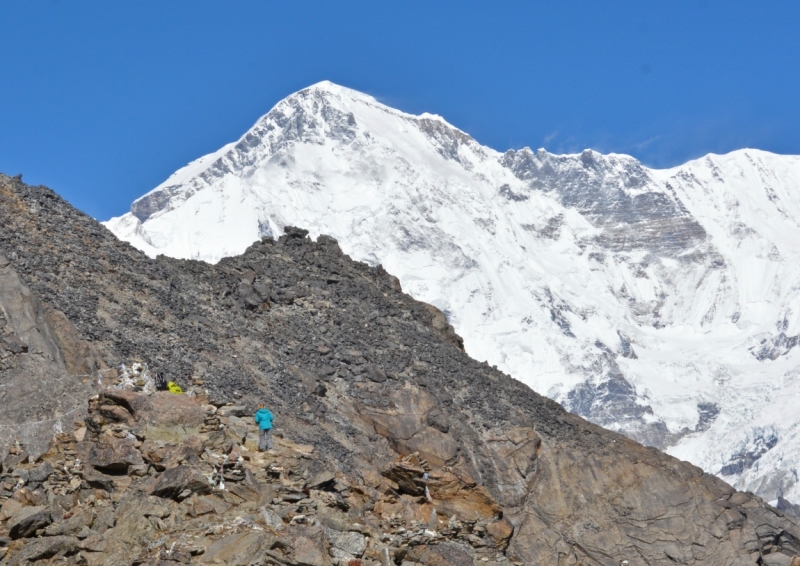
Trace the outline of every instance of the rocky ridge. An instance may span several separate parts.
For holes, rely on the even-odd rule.
[[[411,299],[385,270],[351,261],[328,236],[312,241],[304,230],[290,227],[276,242],[268,238],[215,265],[165,258],[149,259],[43,187],[28,187],[18,179],[0,176],[0,249],[6,257],[3,267],[20,282],[15,292],[0,291],[7,335],[0,381],[15,393],[22,375],[29,381],[22,414],[4,420],[1,431],[17,430],[31,419],[49,423],[58,440],[46,451],[6,437],[1,475],[4,513],[0,543],[3,564],[67,559],[67,563],[137,563],[177,561],[234,563],[236,553],[255,548],[245,559],[257,564],[326,564],[347,561],[435,564],[499,563],[612,565],[628,559],[631,564],[789,565],[800,552],[800,530],[795,520],[750,494],[739,492],[698,468],[586,422],[499,371],[464,355],[461,342],[440,311]],[[124,377],[116,369],[135,362],[173,378],[192,396],[113,389]],[[259,400],[269,401],[281,434],[274,454],[255,454],[249,416]],[[51,392],[36,385],[44,370],[20,371],[33,357],[81,400],[80,391],[94,390],[92,403],[47,405]],[[53,315],[25,327],[9,304],[25,293]],[[50,358],[35,352],[22,328],[44,337],[54,320],[63,321]],[[224,491],[214,484],[214,471],[225,460]],[[114,559],[117,537],[124,537],[129,553]]]

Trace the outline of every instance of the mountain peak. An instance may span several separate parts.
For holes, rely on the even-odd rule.
[[[676,454],[714,473],[735,473],[728,479],[773,501],[779,495],[800,501],[800,484],[791,483],[789,470],[800,464],[800,448],[800,412],[778,406],[800,387],[800,311],[792,307],[800,284],[800,190],[800,159],[746,150],[721,157],[707,157],[670,170],[650,170],[632,157],[586,150],[569,156],[529,150],[501,153],[480,144],[439,117],[410,115],[383,105],[369,96],[325,80],[283,99],[238,140],[184,168],[132,205],[130,213],[105,224],[120,237],[148,253],[212,261],[241,253],[260,237],[278,238],[286,225],[336,237],[345,253],[395,274],[408,294],[440,309],[465,341],[466,350],[477,359],[486,360],[590,420]],[[777,388],[769,399],[759,393],[762,387]]]
[[[342,109],[356,110],[353,104],[362,104],[377,107],[389,112],[403,114],[398,111],[381,103],[372,96],[357,90],[324,80],[296,92],[284,98],[269,112],[260,119],[267,118],[270,114],[284,106],[290,106],[307,111],[314,109],[313,101],[321,99]]]
[[[374,100],[374,98],[360,91],[343,86],[328,80],[323,80],[297,92],[310,91],[314,91],[346,96],[352,98],[368,98]]]
[[[459,160],[459,147],[464,144],[478,145],[469,136],[437,115],[425,113],[420,116],[411,115],[384,105],[371,96],[326,80],[291,94],[278,103],[238,140],[213,153],[197,159],[175,173],[163,183],[132,203],[130,214],[134,217],[115,222],[139,234],[144,245],[150,246],[154,240],[144,234],[138,224],[174,208],[218,179],[245,169],[251,171],[302,144],[323,145],[327,143],[367,146],[383,145],[386,151],[404,153],[393,145],[403,137],[403,132],[416,131],[426,139],[444,158]]]

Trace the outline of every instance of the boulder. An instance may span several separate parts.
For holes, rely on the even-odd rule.
[[[142,465],[144,461],[140,452],[136,449],[134,440],[130,438],[119,438],[103,433],[96,442],[82,442],[78,444],[78,453],[81,460],[104,472],[115,473],[126,473],[130,466]]]
[[[90,509],[84,509],[65,520],[60,521],[50,524],[45,530],[45,535],[50,537],[57,536],[75,536],[82,532],[82,530],[92,524],[93,516]]]
[[[228,416],[243,417],[252,416],[248,410],[246,406],[240,405],[224,405],[226,406],[219,407],[217,411],[217,415],[225,417]]]
[[[48,462],[46,462],[29,471],[28,478],[28,482],[34,483],[41,483],[47,480],[53,472],[53,466]]]
[[[12,517],[16,513],[25,505],[13,497],[12,498],[6,499],[0,508],[0,522],[5,521]]]
[[[486,528],[487,533],[493,538],[497,547],[501,549],[506,548],[510,539],[514,532],[514,526],[508,519],[504,518],[488,524]]]
[[[215,511],[215,507],[208,502],[201,498],[192,501],[189,508],[188,512],[191,517],[196,517],[216,512]]]
[[[401,492],[416,496],[424,495],[425,491],[425,483],[422,476],[427,472],[418,464],[402,460],[394,463],[388,468],[381,472],[383,476],[393,481],[398,485]]]
[[[146,462],[150,464],[158,471],[184,464],[191,465],[195,465],[199,464],[200,460],[199,456],[205,448],[202,440],[195,434],[186,438],[179,444],[172,442],[155,441],[148,439],[144,441],[140,447],[141,454]]]
[[[36,489],[32,490],[27,487],[20,488],[14,493],[13,498],[17,500],[24,505],[33,506],[43,506],[48,504],[48,496],[42,489]]]
[[[383,369],[376,365],[372,364],[368,364],[366,367],[366,374],[368,378],[374,382],[378,383],[382,383],[387,380],[387,376]]]
[[[293,552],[292,557],[295,563],[299,566],[328,566],[330,561],[323,545],[319,538],[314,536],[300,535],[293,539]]]
[[[526,477],[536,469],[537,455],[541,446],[541,439],[531,427],[515,427],[504,430],[501,434],[486,435],[486,440],[497,455],[522,477]]]
[[[361,557],[366,549],[367,544],[367,540],[365,536],[357,532],[342,532],[328,528],[324,528],[325,536],[328,542],[331,547],[342,551],[353,557]]]
[[[78,539],[67,536],[56,536],[38,539],[27,544],[14,554],[7,563],[10,566],[19,566],[37,563],[44,560],[61,558],[75,554],[78,550]]]
[[[247,566],[253,563],[259,563],[273,545],[275,541],[275,536],[264,532],[251,532],[253,531],[226,536],[218,540],[209,546],[201,557],[199,563],[204,564],[216,564],[228,566]]]
[[[105,421],[128,424],[129,425],[134,422],[132,415],[124,408],[118,405],[113,405],[108,404],[104,405],[100,405],[97,412],[103,417]]]
[[[137,394],[136,392],[123,389],[108,389],[100,393],[97,402],[99,407],[120,406],[134,418],[136,418],[143,413],[147,413],[148,399]]]
[[[162,471],[166,468],[166,464],[175,449],[174,444],[169,445],[165,442],[146,439],[139,448],[144,459],[158,471]]]
[[[307,484],[308,489],[314,489],[321,490],[326,489],[332,486],[336,479],[334,474],[329,471],[318,472]]]
[[[279,515],[267,507],[262,507],[259,512],[259,515],[262,521],[270,528],[275,531],[279,531],[283,529],[284,525],[283,521]]]
[[[232,450],[234,446],[241,443],[242,441],[238,434],[229,428],[225,428],[224,430],[217,430],[210,434],[208,439],[205,444],[205,448],[217,453],[228,454]]]
[[[182,465],[166,470],[160,477],[151,491],[151,494],[160,497],[174,499],[182,499],[192,493],[203,494],[211,493],[212,487],[207,478],[196,469],[194,467]]]
[[[233,434],[238,441],[238,443],[244,442],[249,431],[249,425],[252,420],[252,418],[248,420],[236,416],[227,417],[229,421],[228,428],[229,432]]]
[[[11,518],[8,525],[9,531],[9,536],[13,539],[25,538],[34,536],[37,530],[47,527],[52,521],[50,510],[44,506],[31,506],[22,508],[16,513]]]
[[[81,476],[89,486],[106,491],[111,492],[115,490],[117,481],[128,480],[128,476],[114,476],[108,475],[90,466],[86,466],[81,473]]]

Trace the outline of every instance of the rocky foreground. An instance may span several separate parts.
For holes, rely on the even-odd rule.
[[[800,527],[794,519],[693,466],[594,426],[507,376],[466,356],[442,313],[403,294],[395,278],[380,269],[351,261],[329,237],[311,241],[303,230],[289,229],[280,239],[257,242],[244,254],[213,265],[165,258],[149,259],[47,190],[0,175],[0,502],[0,564],[147,564],[174,562],[234,564],[463,564],[615,565],[621,564],[790,565],[800,553]],[[274,411],[279,434],[273,452],[256,453],[250,414],[263,399]],[[122,365],[163,373],[187,390],[186,394],[152,393],[144,370],[133,376]]]
[[[485,563],[509,563],[504,553],[514,529],[488,491],[471,480],[442,468],[434,468],[416,454],[390,462],[382,472],[352,479],[325,466],[312,445],[297,444],[279,434],[272,451],[258,453],[258,433],[244,406],[215,406],[203,397],[160,393],[149,395],[112,387],[90,399],[88,417],[70,433],[58,434],[51,450],[34,461],[15,447],[4,463],[4,492],[8,497],[0,509],[3,564],[20,565],[47,559],[60,564],[147,564],[190,563],[235,565],[266,564],[292,565],[425,563],[473,564],[473,558],[486,558]]]

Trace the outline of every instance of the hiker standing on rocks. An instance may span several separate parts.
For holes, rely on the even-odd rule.
[[[273,420],[273,415],[270,410],[266,408],[265,404],[261,403],[259,406],[257,411],[254,416],[256,424],[259,426],[259,451],[272,450],[273,448],[272,438]]]

